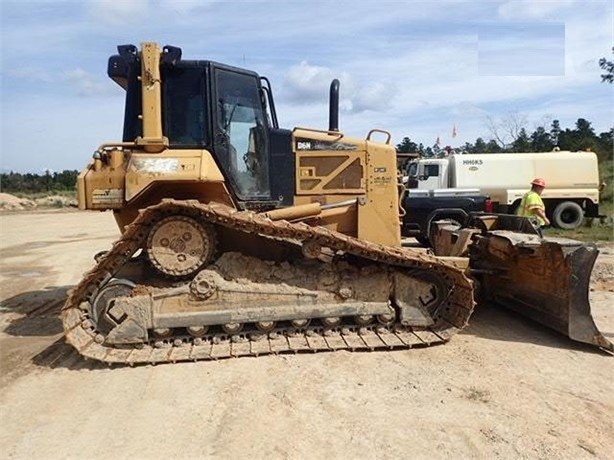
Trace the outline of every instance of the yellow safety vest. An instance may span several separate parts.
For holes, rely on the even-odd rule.
[[[516,213],[517,215],[536,219],[540,226],[545,225],[545,221],[535,213],[535,210],[541,208],[542,210],[546,210],[544,204],[539,194],[531,190],[524,195],[518,208]]]

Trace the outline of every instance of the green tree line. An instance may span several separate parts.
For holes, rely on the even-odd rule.
[[[541,152],[550,151],[556,147],[562,150],[590,150],[596,153],[601,160],[611,159],[614,146],[614,127],[608,131],[597,134],[589,121],[583,118],[578,118],[573,128],[561,128],[559,120],[553,120],[549,127],[539,126],[531,133],[524,127],[520,127],[508,144],[503,142],[496,133],[489,140],[479,136],[473,144],[469,142],[452,150],[468,153],[498,153]],[[425,147],[423,143],[414,142],[408,137],[404,137],[402,141],[396,146],[399,153],[418,153],[424,156],[435,156],[446,152],[446,148],[442,148],[436,145]]]
[[[11,193],[38,193],[68,191],[75,191],[77,177],[79,173],[77,170],[65,170],[61,172],[56,172],[46,171],[43,175],[28,173],[25,174],[12,172],[0,174],[0,192]]]

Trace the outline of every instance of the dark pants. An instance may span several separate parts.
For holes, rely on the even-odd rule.
[[[536,218],[530,218],[530,221],[533,226],[537,232],[540,238],[543,238],[543,232],[544,226],[540,225]]]

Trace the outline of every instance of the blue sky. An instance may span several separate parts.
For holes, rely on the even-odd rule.
[[[371,128],[389,129],[396,144],[405,136],[432,146],[438,136],[445,145],[457,146],[481,136],[489,138],[488,119],[500,120],[512,114],[526,118],[526,128],[532,130],[539,124],[559,118],[563,127],[571,127],[579,116],[590,120],[598,132],[609,130],[614,120],[613,86],[600,82],[599,57],[612,58],[613,32],[613,4],[612,0],[414,1],[182,1],[160,0],[60,1],[0,0],[1,30],[1,120],[0,169],[27,172],[83,168],[100,142],[120,139],[122,130],[123,91],[106,76],[107,59],[120,44],[154,41],[181,47],[185,59],[208,59],[254,70],[271,79],[281,126],[327,128],[328,85],[333,78],[341,79],[341,130],[351,136],[364,137]],[[458,135],[452,139],[452,127],[456,125]]]

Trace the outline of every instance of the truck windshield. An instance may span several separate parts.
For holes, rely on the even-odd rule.
[[[408,165],[406,175],[410,177],[414,177],[417,176],[417,172],[418,164],[413,162]]]

